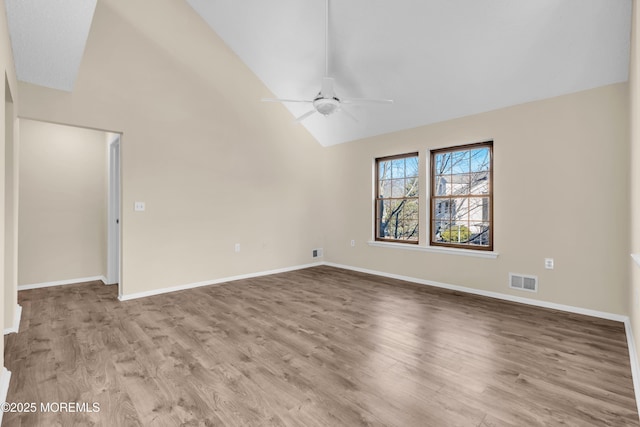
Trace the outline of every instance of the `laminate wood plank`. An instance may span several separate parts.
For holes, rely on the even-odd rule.
[[[328,267],[312,268],[124,302],[117,301],[117,288],[96,282],[19,292],[19,303],[24,307],[20,333],[5,336],[5,362],[12,375],[8,398],[9,402],[99,402],[100,412],[66,413],[6,413],[2,425],[17,426],[85,425],[112,426],[218,425],[223,426],[324,426],[333,425],[402,426],[521,426],[526,425],[639,426],[624,327],[621,323],[512,303]]]

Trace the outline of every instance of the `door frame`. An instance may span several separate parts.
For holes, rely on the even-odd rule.
[[[121,139],[121,134],[111,133],[107,135],[109,139],[108,148],[109,158],[108,177],[108,238],[107,261],[107,285],[118,284],[120,288],[121,278],[121,236],[120,225],[121,211],[120,207],[121,187],[120,147]]]

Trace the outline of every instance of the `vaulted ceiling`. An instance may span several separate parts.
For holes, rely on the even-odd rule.
[[[360,98],[392,98],[393,105],[350,105],[349,111],[356,120],[340,112],[327,117],[315,114],[301,122],[320,143],[326,146],[596,87],[626,81],[628,77],[631,15],[631,0],[330,0],[328,74],[336,79],[336,94],[343,97]],[[312,99],[318,92],[325,73],[325,0],[185,0],[246,64],[277,98]],[[72,92],[79,69],[97,0],[5,0],[9,28],[19,80]],[[309,104],[285,104],[291,113],[291,121],[310,110]],[[263,108],[282,108],[277,104],[265,103]]]

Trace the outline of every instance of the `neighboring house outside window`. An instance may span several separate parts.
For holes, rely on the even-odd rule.
[[[419,181],[419,162],[418,153],[410,153],[401,155],[381,158],[376,159],[376,182],[375,205],[375,239],[379,241],[387,241],[417,244],[419,231],[419,201],[418,197]]]
[[[435,150],[431,150],[431,206],[430,239],[431,245],[484,250],[493,250],[493,230],[492,207],[493,203],[492,178],[492,152],[493,142],[481,143]]]

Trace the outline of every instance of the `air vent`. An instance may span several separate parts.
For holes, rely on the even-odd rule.
[[[318,258],[323,257],[323,249],[321,248],[317,248],[319,249],[313,249],[312,252],[312,258]]]
[[[533,292],[537,292],[538,288],[538,278],[535,276],[523,275],[521,274],[509,273],[509,287],[515,289],[523,290]]]

